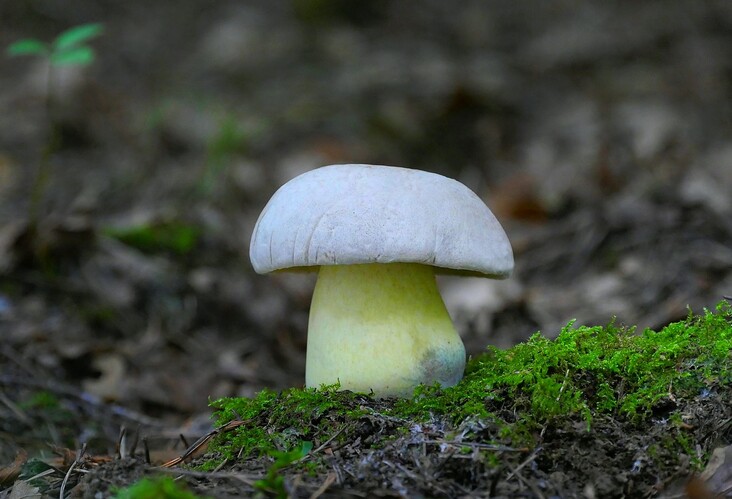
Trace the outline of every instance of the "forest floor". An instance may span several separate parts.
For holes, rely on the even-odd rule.
[[[15,485],[38,471],[56,496],[66,476],[65,490],[88,497],[151,473],[143,454],[143,437],[155,466],[181,455],[185,447],[215,429],[210,402],[228,397],[255,397],[264,389],[279,391],[303,386],[307,317],[314,277],[306,275],[255,275],[248,261],[248,241],[257,216],[275,189],[293,176],[321,165],[346,162],[400,165],[437,172],[461,180],[484,199],[504,226],[514,247],[516,269],[511,279],[441,278],[442,295],[471,357],[479,359],[489,345],[506,350],[537,333],[555,339],[565,325],[626,324],[656,330],[714,307],[732,292],[732,6],[724,1],[585,2],[438,2],[342,2],[304,0],[203,3],[99,2],[71,7],[61,0],[47,0],[32,6],[19,2],[0,3],[0,48],[26,36],[50,40],[65,28],[87,22],[103,22],[104,34],[92,42],[97,58],[91,66],[59,68],[48,86],[48,67],[40,58],[0,58],[0,497],[20,497]],[[582,416],[543,420],[520,445],[506,443],[486,422],[396,415],[393,401],[356,399],[360,412],[325,436],[316,433],[279,449],[294,452],[307,440],[313,444],[309,468],[281,464],[296,457],[274,456],[225,463],[219,483],[181,470],[196,491],[219,497],[255,493],[253,482],[285,480],[285,490],[304,495],[592,497],[645,495],[702,497],[727,485],[728,479],[711,472],[687,488],[690,477],[706,468],[714,450],[730,446],[729,386],[719,386],[702,397],[660,398],[645,424],[632,424],[610,413],[595,413],[590,433]],[[653,481],[640,450],[687,425],[689,448]],[[46,160],[50,174],[41,186],[37,214],[30,208],[39,165]],[[667,426],[656,423],[675,414],[696,415]],[[124,452],[138,435],[136,458],[118,458]],[[504,402],[501,418],[505,423],[512,406]],[[490,455],[481,445],[506,446]]]

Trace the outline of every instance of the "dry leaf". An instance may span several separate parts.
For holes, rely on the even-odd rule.
[[[14,483],[13,487],[8,499],[32,499],[41,498],[42,496],[38,488],[33,486],[29,483],[21,480]]]
[[[0,485],[8,484],[16,480],[20,473],[22,467],[28,459],[27,452],[21,449],[16,456],[14,462],[4,468],[0,468]]]

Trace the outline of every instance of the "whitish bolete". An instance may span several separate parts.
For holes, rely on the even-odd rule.
[[[409,396],[419,383],[453,386],[462,378],[466,353],[436,286],[435,274],[456,274],[505,279],[513,269],[513,254],[505,232],[483,201],[461,182],[433,173],[397,167],[353,164],[327,166],[307,172],[286,183],[271,198],[256,223],[250,246],[251,263],[258,273],[298,269],[318,272],[309,318],[306,366],[306,385],[310,387],[339,383],[342,389],[374,393],[379,396]]]

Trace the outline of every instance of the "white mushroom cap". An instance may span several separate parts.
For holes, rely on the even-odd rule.
[[[513,253],[506,234],[493,214],[478,196],[458,181],[433,173],[397,167],[353,164],[327,166],[310,171],[289,181],[276,192],[265,207],[255,226],[250,247],[250,259],[256,272],[265,273],[283,269],[331,265],[404,262],[436,266],[438,273],[459,273],[501,278],[507,277],[513,269]]]

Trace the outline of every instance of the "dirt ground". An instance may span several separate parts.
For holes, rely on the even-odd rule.
[[[263,388],[279,389],[303,385],[307,315],[314,279],[306,275],[256,276],[248,262],[248,240],[259,212],[277,187],[299,173],[334,162],[400,165],[436,172],[461,180],[484,199],[505,227],[514,248],[517,269],[509,280],[441,278],[442,295],[471,356],[491,344],[506,348],[539,331],[552,338],[572,318],[583,324],[606,324],[614,315],[620,323],[656,328],[717,303],[732,292],[732,5],[727,1],[664,0],[640,2],[509,1],[417,2],[302,0],[143,2],[0,1],[0,48],[27,36],[49,41],[66,28],[88,22],[103,22],[104,34],[91,42],[97,57],[91,66],[57,68],[48,86],[48,65],[40,58],[0,56],[0,470],[12,470],[16,456],[45,457],[65,470],[82,444],[100,460],[119,455],[120,427],[145,436],[156,463],[182,453],[179,434],[191,442],[211,429],[209,401],[223,396],[251,396]],[[467,465],[445,470],[445,487],[431,488],[429,477],[442,461],[423,465],[424,476],[410,476],[396,445],[386,444],[373,471],[391,466],[388,483],[331,486],[357,495],[416,496],[621,497],[628,480],[627,456],[598,464],[560,442],[601,449],[633,430],[611,421],[590,440],[547,434],[546,455],[561,477],[529,473],[500,490],[473,491],[470,478],[485,471]],[[98,468],[98,482],[84,481],[86,497],[114,483],[130,484],[145,468],[122,460]],[[58,140],[46,158],[50,174],[41,194],[36,225],[30,209],[34,182],[53,130]],[[718,399],[688,409],[706,414],[711,429],[729,422],[729,391]],[[593,470],[584,483],[574,471],[581,461]],[[223,486],[198,491],[217,496],[237,495]],[[324,480],[300,486],[300,495],[316,493]],[[0,498],[13,482],[0,480]],[[264,473],[261,461],[245,473]],[[689,475],[679,470],[681,492]],[[72,472],[67,491],[80,481]],[[542,479],[555,486],[536,489]]]

